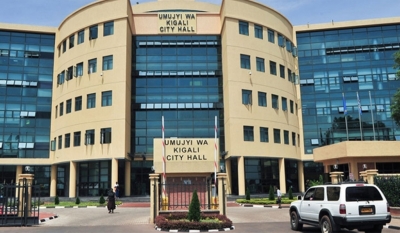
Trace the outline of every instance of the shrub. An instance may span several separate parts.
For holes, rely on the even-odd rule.
[[[270,185],[269,192],[269,200],[275,200],[274,189],[272,185]]]
[[[399,197],[400,189],[400,176],[395,176],[391,177],[374,177],[374,184],[379,187],[385,196],[388,202],[391,207],[400,207],[400,201]]]
[[[248,187],[246,190],[246,200],[250,200],[250,191]]]
[[[101,194],[99,201],[100,204],[104,204],[105,202],[105,200],[103,194]]]
[[[157,227],[162,229],[162,231],[175,230],[183,231],[187,232],[192,229],[201,230],[199,231],[204,231],[212,229],[216,229],[231,228],[232,226],[232,221],[223,215],[208,213],[201,213],[201,219],[214,219],[217,221],[211,222],[198,222],[180,221],[183,219],[187,219],[187,213],[181,212],[172,212],[174,213],[161,214],[155,218],[155,224]]]
[[[55,205],[59,205],[59,201],[60,203],[59,198],[59,197],[60,196],[56,195],[55,200]]]
[[[75,203],[75,204],[79,205],[80,204],[80,200],[79,197],[77,197]]]
[[[189,206],[189,212],[187,218],[190,221],[196,221],[196,222],[200,221],[200,202],[198,198],[197,191],[198,190],[194,190],[193,193],[191,202]]]
[[[292,200],[293,200],[293,196],[292,187],[289,188],[288,196],[289,194],[289,199]]]
[[[310,187],[318,185],[320,185],[324,184],[323,176],[321,175],[320,175],[318,180],[310,180],[309,184],[310,186]]]

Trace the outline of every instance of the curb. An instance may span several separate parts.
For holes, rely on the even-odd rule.
[[[58,218],[58,215],[53,215],[55,216],[51,216],[47,218],[40,219],[39,222],[42,223],[53,219]]]
[[[279,207],[274,205],[261,205],[245,204],[240,204],[241,206],[246,207],[252,207],[261,208],[259,207],[264,208],[274,208],[279,209]],[[281,209],[285,208],[289,208],[289,206],[281,206]]]
[[[226,231],[230,231],[235,229],[235,228],[233,225],[231,228],[215,229],[211,229],[207,231],[208,230],[171,230],[173,229],[168,230],[160,228],[156,228],[158,227],[156,225],[155,230],[159,231],[170,232],[213,232]]]
[[[47,207],[43,206],[45,207],[41,206],[43,207],[39,207],[39,209],[55,209],[70,208],[107,208],[107,206],[51,206]]]
[[[391,229],[400,230],[400,227],[398,226],[387,225],[383,227],[386,228]]]

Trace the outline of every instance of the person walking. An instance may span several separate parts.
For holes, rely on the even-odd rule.
[[[120,190],[118,182],[116,182],[116,184],[114,186],[115,194],[116,198],[119,198],[120,197],[119,193],[120,195],[119,190]]]
[[[115,192],[114,194],[113,189],[110,189],[108,193],[107,200],[107,205],[108,213],[114,213],[114,209],[116,208],[115,199]]]
[[[282,197],[281,192],[278,186],[277,187],[277,196],[278,208],[281,208],[281,195]]]

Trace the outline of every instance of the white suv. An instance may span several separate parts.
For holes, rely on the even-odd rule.
[[[320,185],[309,188],[303,196],[298,200],[291,203],[290,210],[290,217],[291,229],[297,231],[302,230],[303,224],[313,225],[319,227],[322,233],[330,233],[340,231],[342,227],[351,230],[356,229],[367,232],[374,233],[378,233],[382,232],[383,225],[391,221],[390,208],[388,203],[384,195],[378,187],[372,184],[368,184],[359,182],[350,182],[352,183],[343,182],[345,183]]]

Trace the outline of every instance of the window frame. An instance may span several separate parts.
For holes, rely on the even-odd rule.
[[[275,75],[276,77],[277,73],[277,63],[273,61],[270,60],[269,63],[270,69],[270,73],[271,75]]]
[[[111,90],[109,91],[103,91],[102,94],[102,101],[101,106],[104,107],[108,106],[112,106],[112,92]]]
[[[256,57],[256,70],[260,72],[265,72],[265,60],[264,58]]]
[[[290,144],[289,139],[289,131],[287,130],[283,130],[284,136],[284,143],[285,145],[289,145]]]
[[[115,34],[114,33],[114,21],[108,21],[110,22],[105,22],[103,25],[103,36],[107,36]]]
[[[101,128],[100,133],[100,144],[109,144],[111,143],[111,139],[112,133],[111,128]]]
[[[242,104],[247,105],[251,105],[252,103],[252,90],[242,89]]]
[[[70,36],[69,39],[69,49],[73,48],[75,43],[75,34],[74,34]]]
[[[279,144],[281,144],[281,138],[280,131],[282,130],[274,128],[273,130],[274,134],[274,143]]]
[[[81,131],[76,131],[78,132],[74,132],[74,139],[73,146],[76,147],[81,145]]]
[[[85,143],[86,147],[88,145],[94,145],[95,143],[95,130],[93,129],[89,129],[91,130],[86,130],[85,133]]]
[[[98,37],[98,25],[94,25],[90,27],[89,28],[89,40],[97,39]]]
[[[277,109],[279,109],[279,96],[274,94],[271,94],[272,108]]]
[[[282,109],[283,111],[287,111],[288,109],[287,102],[287,98],[282,96],[281,99]]]
[[[103,71],[108,70],[112,70],[113,68],[113,55],[109,55],[107,56],[103,56],[102,67],[102,69]]]
[[[286,70],[284,65],[280,64],[279,65],[280,73],[280,77],[284,79],[285,79],[285,74]]]
[[[82,109],[82,96],[77,96],[79,97],[75,97],[75,111],[81,111]]]
[[[250,55],[242,54],[240,54],[240,67],[243,69],[251,69]]]
[[[96,73],[97,71],[97,58],[92,59],[88,60],[88,74]]]
[[[269,29],[267,30],[268,34],[268,41],[272,43],[275,43],[275,31],[271,29]]]
[[[68,99],[67,101],[66,99],[66,114],[67,114],[71,113],[72,109],[72,99]]]
[[[269,131],[268,127],[260,127],[260,142],[269,142],[269,134],[268,136]]]
[[[265,107],[267,107],[267,94],[266,92],[262,92],[258,91],[258,106]]]
[[[64,148],[69,148],[70,146],[70,133],[68,133],[64,135]]]
[[[240,35],[244,35],[249,36],[249,24],[248,22],[239,20],[239,33]]]
[[[244,141],[254,141],[254,127],[252,126],[243,126]]]
[[[82,30],[78,32],[77,45],[84,43],[84,40],[85,32],[86,31]]]
[[[262,39],[263,39],[263,27],[260,25],[254,24],[254,34],[255,38]]]
[[[96,93],[89,93],[91,94],[87,94],[87,106],[86,104],[87,109],[91,109],[96,107]]]

